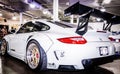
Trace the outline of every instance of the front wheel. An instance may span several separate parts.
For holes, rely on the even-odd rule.
[[[1,43],[1,48],[0,49],[1,55],[6,55],[7,53],[7,42],[4,38]]]
[[[28,66],[32,69],[37,69],[42,70],[46,68],[46,57],[45,53],[42,48],[37,41],[33,40],[31,40],[28,44],[27,46],[26,57],[27,62]]]

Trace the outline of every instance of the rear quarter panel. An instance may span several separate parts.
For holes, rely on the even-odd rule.
[[[37,33],[29,39],[27,43],[31,40],[36,40],[44,50],[46,53],[48,51],[51,46],[52,46],[53,42],[47,35],[43,34],[39,33],[41,34],[37,34]],[[26,45],[26,47],[27,47],[27,46]]]

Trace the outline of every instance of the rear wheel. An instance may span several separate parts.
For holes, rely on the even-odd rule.
[[[7,41],[4,39],[3,38],[1,45],[1,50],[0,48],[1,55],[6,55],[7,53]]]
[[[35,69],[44,70],[46,67],[46,57],[45,53],[42,48],[37,41],[33,40],[32,40],[28,43],[26,55],[26,59],[28,64],[31,69]]]

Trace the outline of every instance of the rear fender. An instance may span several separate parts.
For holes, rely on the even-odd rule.
[[[47,36],[43,34],[42,35],[38,35],[30,36],[32,37],[28,39],[27,43],[27,45],[30,40],[34,40],[38,41],[38,42],[40,45],[44,50],[46,52],[49,50],[53,43],[53,41]]]

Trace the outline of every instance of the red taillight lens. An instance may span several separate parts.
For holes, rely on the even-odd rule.
[[[120,42],[120,39],[115,39],[111,37],[108,38],[112,41],[119,42]]]
[[[111,37],[108,38],[112,41],[114,41],[116,40]]]
[[[85,44],[87,42],[82,36],[78,36],[76,37],[72,37],[60,38],[56,40],[59,40],[61,42],[71,44]]]

